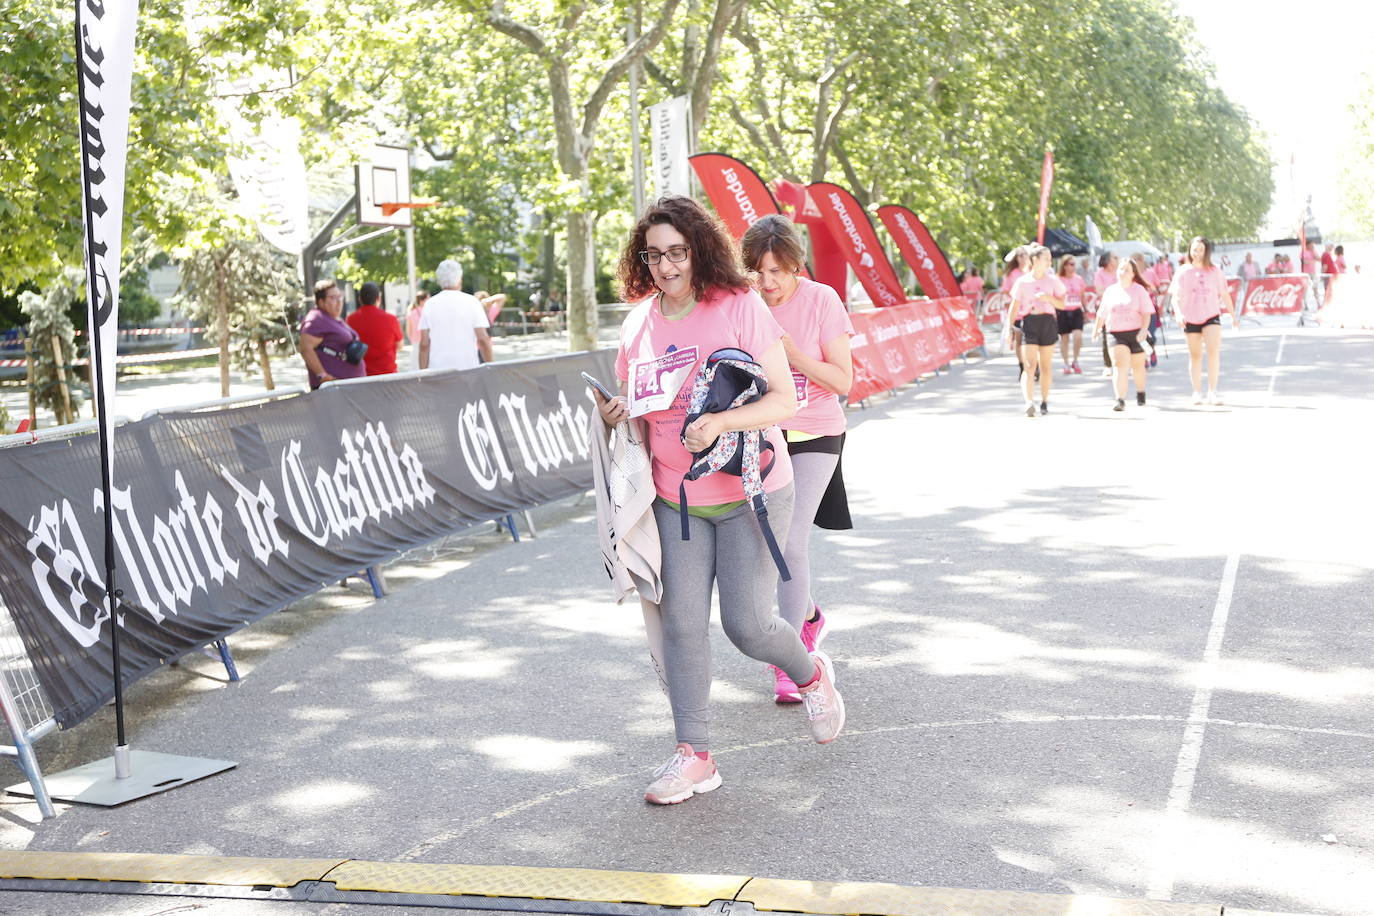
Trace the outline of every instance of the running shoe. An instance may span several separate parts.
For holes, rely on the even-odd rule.
[[[814,652],[819,646],[826,632],[826,620],[818,605],[813,605],[815,615],[813,619],[804,622],[800,634],[804,646],[808,652]]]
[[[846,714],[843,700],[834,685],[833,665],[828,655],[820,650],[810,653],[817,665],[817,676],[810,684],[800,687],[808,716],[813,737],[817,743],[824,744],[829,743],[837,737],[844,726]]]
[[[1101,374],[1102,378],[1110,378],[1114,375],[1114,370],[1110,367],[1104,367]]]
[[[1146,406],[1146,393],[1138,391],[1136,395],[1136,400],[1137,406]]]
[[[1076,360],[1072,365],[1072,370],[1074,374],[1083,374],[1083,371]]]
[[[1033,403],[1027,403],[1026,410],[1026,416],[1032,418],[1037,416],[1037,412],[1035,407]]]
[[[1119,412],[1124,411],[1125,407],[1124,399],[1117,399],[1113,408],[1113,410]]]
[[[769,667],[774,674],[775,686],[775,703],[780,704],[793,704],[802,702],[802,698],[798,687],[783,669],[770,665]]]
[[[1158,363],[1157,354],[1152,352],[1150,355],[1149,362],[1148,364],[1150,368],[1156,367]]]
[[[1065,365],[1062,370],[1062,374],[1069,375],[1073,373],[1073,369],[1069,365]]]
[[[698,757],[690,744],[679,743],[672,758],[656,770],[654,779],[645,792],[645,801],[660,805],[676,804],[687,800],[696,794],[702,794],[718,788],[723,782],[712,758],[702,759]]]
[[[1213,406],[1223,406],[1224,401],[1220,393],[1216,391],[1212,391],[1208,402]]]
[[[1192,398],[1192,405],[1200,405],[1204,403],[1204,397],[1201,391],[1194,391]]]
[[[1039,414],[1042,416],[1049,414],[1047,402],[1041,401],[1039,408]]]

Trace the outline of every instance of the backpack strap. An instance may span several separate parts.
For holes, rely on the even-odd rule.
[[[688,505],[685,487],[686,478],[685,476],[679,487],[679,508],[681,532],[681,540],[686,541],[690,540]]]
[[[751,503],[764,538],[782,581],[786,582],[791,580],[790,572],[785,561],[781,550],[768,522],[768,516],[764,496],[760,494],[752,499]]]

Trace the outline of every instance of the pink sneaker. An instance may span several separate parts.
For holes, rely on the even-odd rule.
[[[1073,370],[1069,365],[1065,365],[1062,370],[1063,375],[1067,375],[1072,374]]]
[[[770,665],[769,667],[773,672],[775,680],[775,703],[780,704],[794,704],[803,702],[798,687],[783,669]]]
[[[808,653],[813,652],[818,648],[826,632],[826,620],[818,605],[814,605],[815,618],[804,622],[801,631],[801,639]]]
[[[1072,369],[1075,374],[1082,374],[1082,370],[1078,362],[1075,361],[1072,365]]]
[[[702,759],[698,757],[690,744],[680,743],[671,759],[655,771],[655,779],[648,787],[645,794],[645,800],[653,804],[666,805],[681,803],[696,794],[702,794],[718,788],[723,782],[712,758]]]
[[[817,677],[809,684],[799,687],[805,704],[813,736],[816,742],[822,744],[830,743],[838,736],[844,725],[846,716],[844,703],[834,685],[832,661],[822,650],[810,653],[816,661],[818,669]]]

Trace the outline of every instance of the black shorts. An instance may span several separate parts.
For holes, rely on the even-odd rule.
[[[1220,326],[1222,317],[1218,314],[1201,323],[1197,323],[1185,322],[1185,333],[1201,333],[1204,327],[1211,325],[1215,325]]]
[[[1141,354],[1145,353],[1143,345],[1139,339],[1139,330],[1131,330],[1133,331],[1115,332],[1110,332],[1113,339],[1113,346],[1127,346],[1132,354]]]
[[[1056,317],[1051,314],[1037,314],[1025,315],[1022,321],[1023,343],[1029,346],[1052,346],[1057,344],[1059,335]]]
[[[1056,311],[1056,317],[1059,335],[1069,334],[1075,331],[1081,332],[1084,327],[1084,313],[1082,308]]]

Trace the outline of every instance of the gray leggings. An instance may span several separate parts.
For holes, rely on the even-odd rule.
[[[816,513],[822,498],[832,478],[839,459],[838,455],[815,452],[791,455],[794,477],[795,505],[784,551],[784,558],[791,577],[790,581],[778,580],[777,591],[778,606],[781,617],[799,631],[813,604],[809,559],[809,543]]]
[[[661,608],[664,633],[664,661],[677,741],[689,743],[698,751],[709,749],[708,707],[711,682],[709,627],[713,581],[718,587],[722,628],[732,643],[749,657],[781,667],[799,684],[811,681],[816,670],[796,631],[773,613],[773,589],[778,573],[749,504],[713,520],[689,516],[690,541],[682,541],[679,513],[656,499],[653,507],[662,545],[663,598]],[[793,488],[791,484],[768,496],[768,520],[776,538],[783,539],[788,531],[793,505]]]

